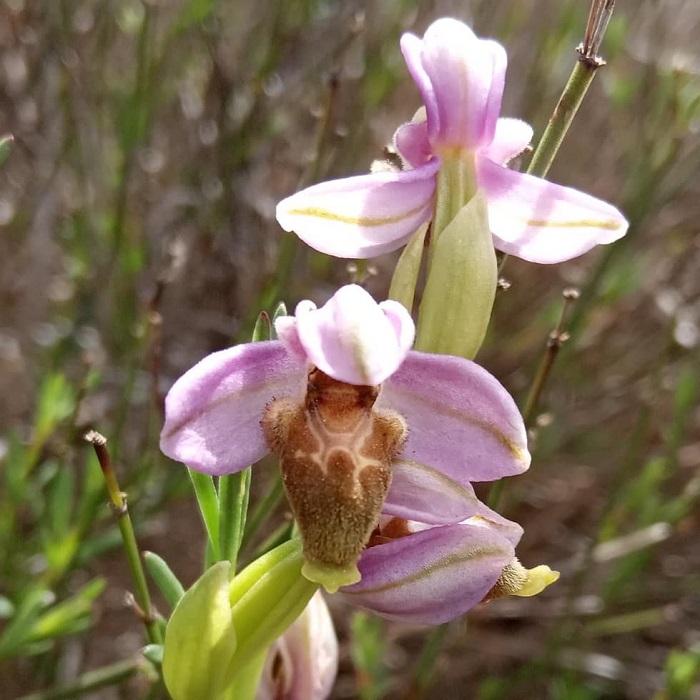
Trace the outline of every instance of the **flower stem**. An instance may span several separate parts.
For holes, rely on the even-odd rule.
[[[570,288],[563,291],[564,302],[558,324],[549,335],[545,351],[527,397],[523,413],[523,417],[526,428],[530,428],[535,418],[539,400],[556,358],[563,344],[568,340],[569,336],[563,329],[572,302],[580,297],[577,289]]]
[[[543,178],[549,169],[593,79],[598,68],[605,64],[600,58],[590,59],[580,54],[567,84],[552,115],[526,172]]]
[[[110,500],[110,504],[117,518],[129,567],[135,588],[134,598],[137,605],[139,614],[144,624],[149,642],[153,644],[159,644],[163,642],[157,625],[155,613],[153,609],[136,539],[127,504],[126,494],[121,491],[106,445],[106,438],[95,431],[90,431],[85,436],[85,440],[93,446],[105,480]]]
[[[615,0],[592,0],[589,16],[582,44],[577,47],[578,59],[575,66],[529,165],[527,172],[543,178],[548,171],[594,77],[598,69],[605,65],[605,61],[597,55],[614,8]]]
[[[569,288],[563,291],[564,302],[558,323],[549,335],[545,350],[527,396],[523,410],[523,418],[526,429],[531,428],[537,414],[537,409],[541,395],[549,377],[556,358],[562,346],[568,339],[569,335],[564,328],[572,302],[579,298],[579,293],[577,289]],[[497,510],[502,500],[506,482],[505,478],[501,479],[490,488],[488,499],[488,506]]]
[[[75,682],[55,688],[43,690],[22,697],[17,700],[61,700],[78,697],[92,692],[104,687],[115,685],[133,676],[147,664],[141,656],[135,658],[115,663],[93,671],[87,672],[78,678]]]

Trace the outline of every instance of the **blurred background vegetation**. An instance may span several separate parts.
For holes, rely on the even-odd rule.
[[[88,698],[164,697],[139,649],[146,643],[138,620],[123,598],[131,583],[97,463],[81,436],[93,426],[106,435],[143,546],[163,556],[187,586],[201,571],[203,531],[185,471],[157,451],[163,395],[174,379],[205,354],[249,337],[257,311],[309,297],[322,303],[336,286],[362,274],[377,299],[385,296],[395,255],[354,271],[344,261],[323,258],[280,231],[273,217],[277,200],[314,181],[367,171],[398,124],[411,118],[420,101],[397,47],[402,31],[422,32],[438,16],[453,15],[506,45],[510,60],[503,115],[523,117],[541,134],[576,59],[589,8],[582,0],[334,1],[256,2],[252,0],[0,0],[0,132],[16,137],[0,175],[0,699],[65,697],[48,691],[108,666],[112,686],[89,693]],[[561,311],[564,287],[582,290],[565,323],[571,337],[560,352],[533,428],[534,462],[531,471],[506,485],[503,511],[526,527],[519,554],[526,566],[545,562],[562,571],[561,581],[538,598],[496,601],[451,624],[432,631],[385,623],[331,601],[341,640],[341,671],[334,698],[394,698],[700,698],[700,408],[700,235],[700,5],[694,0],[620,1],[601,51],[609,65],[600,71],[548,176],[618,204],[632,222],[626,239],[564,265],[546,268],[510,258],[504,271],[511,289],[499,293],[490,340],[479,358],[522,403]],[[267,491],[274,464],[253,472],[253,499]],[[284,503],[277,504],[270,527],[286,522]]]

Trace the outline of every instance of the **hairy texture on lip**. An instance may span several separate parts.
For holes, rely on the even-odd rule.
[[[279,456],[286,493],[300,529],[307,561],[323,566],[341,568],[354,565],[377,523],[391,480],[391,464],[404,443],[406,432],[404,420],[392,411],[373,409],[379,390],[375,387],[349,385],[335,380],[315,368],[310,372],[307,393],[304,404],[288,399],[275,400],[267,406],[262,423],[265,436],[271,450]]]

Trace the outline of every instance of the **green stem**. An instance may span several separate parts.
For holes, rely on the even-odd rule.
[[[229,560],[232,565],[232,576],[235,572],[238,554],[245,525],[249,496],[251,470],[249,468],[241,472],[219,478],[219,536],[220,560]]]
[[[559,321],[555,329],[550,333],[544,353],[527,397],[523,412],[523,417],[526,428],[530,428],[536,416],[539,400],[557,356],[562,346],[569,338],[569,334],[563,330],[571,302],[579,298],[579,292],[575,289],[567,289],[563,291],[564,301]]]
[[[134,676],[144,665],[144,660],[138,656],[137,658],[119,662],[84,674],[78,678],[75,682],[55,688],[36,692],[22,697],[17,700],[60,700],[78,697],[107,686],[115,685]]]
[[[544,177],[548,171],[595,75],[598,68],[605,63],[597,59],[591,59],[581,55],[578,60],[564,89],[529,165],[527,172],[538,177]]]
[[[112,465],[110,456],[106,446],[106,438],[95,431],[91,431],[84,436],[86,441],[92,444],[102,471],[106,484],[111,506],[117,518],[120,531],[128,564],[135,588],[134,598],[138,608],[138,613],[144,624],[149,642],[153,644],[159,644],[163,641],[158,627],[155,613],[151,601],[145,574],[142,564],[134,531],[128,508],[126,496],[120,489],[118,481]]]
[[[448,622],[434,627],[428,634],[413,671],[413,680],[405,700],[424,697],[434,680],[436,672],[436,665],[446,637],[452,627],[452,623]]]

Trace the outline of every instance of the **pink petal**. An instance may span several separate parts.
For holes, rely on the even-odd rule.
[[[281,316],[275,320],[275,330],[277,337],[284,345],[288,353],[301,361],[306,362],[307,358],[306,352],[300,341],[298,333],[296,316]],[[315,309],[313,302],[308,302]]]
[[[458,524],[428,529],[364,550],[359,562],[362,579],[358,584],[342,589],[349,602],[368,609],[388,618],[415,624],[438,624],[459,616],[480,602],[499,578],[501,571],[514,558],[514,550],[510,542],[488,527],[466,524]]]
[[[478,502],[470,484],[460,484],[446,476],[441,472],[421,464],[400,459],[392,466],[392,482],[381,513],[397,517],[432,524],[441,525],[458,523],[480,512]]]
[[[515,547],[519,542],[523,534],[523,529],[519,524],[509,520],[491,509],[480,501],[477,501],[477,510],[476,514],[468,519],[465,524],[483,524],[485,520],[487,526],[498,533],[510,542]]]
[[[501,118],[497,120],[493,141],[489,146],[481,150],[479,154],[503,166],[510,160],[518,155],[530,144],[533,134],[532,127],[524,121],[510,118]]]
[[[408,69],[421,94],[422,100],[426,110],[428,130],[431,136],[438,133],[440,129],[440,117],[435,94],[431,80],[424,68],[422,60],[423,41],[411,33],[406,33],[401,37],[400,47]]]
[[[399,127],[394,135],[394,145],[401,156],[413,169],[429,161],[433,157],[432,148],[428,139],[427,124],[424,120],[405,124]]]
[[[335,294],[322,308],[297,316],[297,332],[310,362],[335,379],[357,385],[379,385],[401,365],[412,344],[415,327],[409,313],[397,302],[384,302],[379,306],[364,289],[356,285],[348,285],[338,290]]]
[[[263,409],[272,398],[286,395],[298,398],[303,396],[306,380],[306,364],[287,353],[280,341],[266,341],[241,345],[209,355],[178,379],[166,396],[165,404],[166,416],[160,442],[161,450],[168,456],[196,470],[215,475],[234,473],[252,464],[268,453],[260,425]]]
[[[610,243],[622,237],[628,228],[628,222],[616,208],[603,201],[574,189],[554,184],[533,176],[509,170],[481,157],[478,161],[478,178],[488,197],[489,221],[496,249],[532,262],[548,264],[562,262],[584,254],[597,245]]]
[[[500,108],[505,79],[507,59],[504,48],[493,41],[479,40],[468,26],[454,19],[440,19],[432,24],[425,33],[421,55],[422,65],[429,78],[434,92],[438,115],[437,120],[428,119],[429,134],[434,147],[474,150],[491,142]]]
[[[418,227],[431,217],[435,187],[435,175],[440,164],[437,160],[411,170],[396,172],[382,172],[321,183],[282,200],[277,207],[277,219],[283,229],[294,232],[311,247],[323,253],[343,258],[368,258],[395,250],[405,244]]]
[[[524,423],[514,401],[505,389],[493,376],[473,362],[461,358],[411,351],[398,371],[384,383],[377,404],[398,411],[407,419],[409,436],[401,457],[437,469],[462,485],[475,481],[488,481],[524,472],[528,467],[530,460]]]

